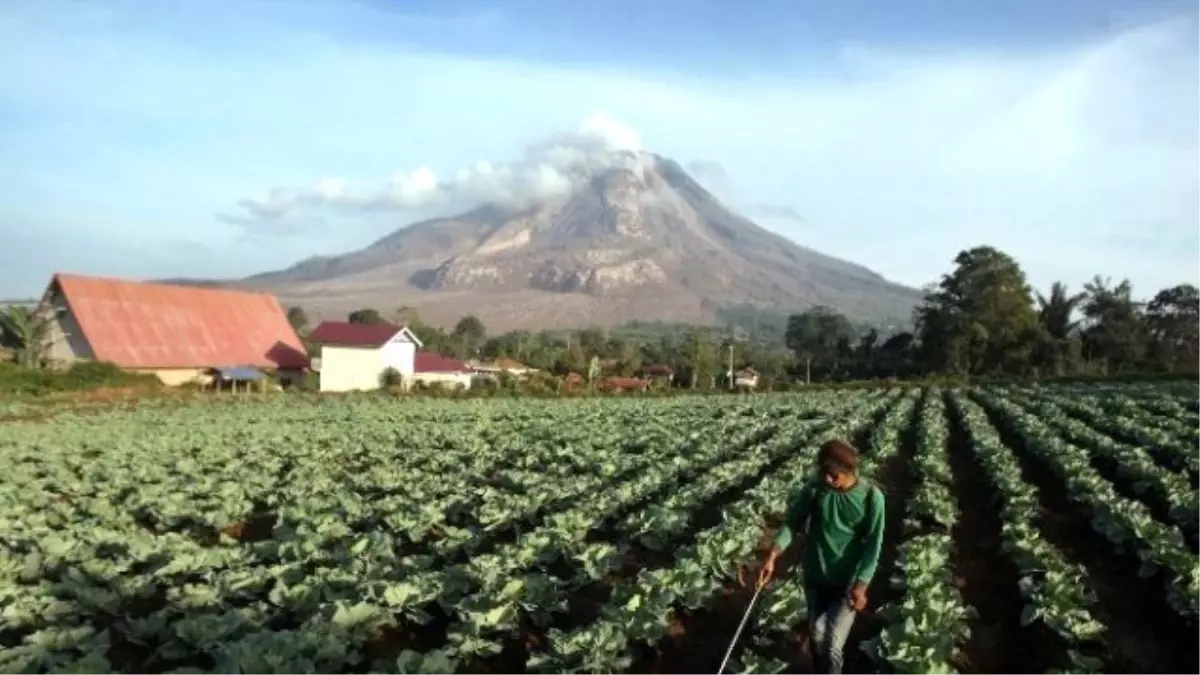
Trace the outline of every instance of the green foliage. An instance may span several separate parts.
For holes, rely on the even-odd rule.
[[[287,319],[294,330],[298,333],[307,333],[309,326],[309,320],[307,314],[303,308],[296,306],[288,308],[287,315]]]
[[[382,387],[387,388],[397,387],[403,385],[403,376],[398,370],[392,367],[387,367],[380,375],[380,383]]]
[[[1018,262],[1000,250],[985,246],[962,251],[955,257],[953,269],[929,289],[914,313],[912,332],[905,326],[872,326],[857,324],[836,310],[821,305],[790,314],[741,305],[716,309],[717,324],[710,327],[638,320],[620,327],[535,331],[519,330],[490,336],[477,316],[463,317],[450,332],[422,322],[415,308],[402,307],[395,312],[397,322],[407,324],[428,349],[464,359],[512,359],[530,367],[563,376],[572,373],[588,376],[593,359],[599,359],[602,376],[641,377],[643,366],[668,365],[676,374],[668,386],[702,392],[727,385],[729,346],[733,347],[734,370],[750,366],[760,373],[760,389],[781,390],[810,377],[812,383],[875,379],[1084,377],[1163,373],[1196,373],[1200,300],[1195,285],[1185,284],[1160,291],[1149,304],[1135,301],[1128,281],[1115,285],[1098,278],[1074,294],[1062,283],[1053,284],[1046,295],[1033,292]],[[353,313],[351,320],[378,321],[379,312],[366,308]]]
[[[92,389],[125,387],[156,388],[160,386],[158,378],[151,374],[130,373],[108,362],[80,361],[64,371],[45,368],[31,368],[15,363],[0,362],[0,394],[11,395],[42,395],[59,392],[84,391]]]
[[[853,338],[853,329],[849,320],[843,315],[828,307],[818,306],[801,313],[789,317],[785,334],[785,344],[795,355],[798,361],[817,361],[836,364],[838,360],[850,354],[850,345]]]
[[[5,589],[4,626],[17,639],[0,651],[0,672],[345,672],[446,672],[497,654],[526,623],[551,627],[544,647],[529,655],[531,672],[625,671],[633,645],[664,639],[670,610],[699,611],[755,552],[762,513],[785,500],[824,434],[849,435],[869,424],[893,398],[873,393],[851,399],[833,395],[791,395],[738,403],[697,397],[664,400],[496,401],[485,406],[423,401],[402,405],[376,397],[266,397],[259,403],[234,402],[115,411],[95,421],[0,425],[0,445],[13,470],[0,473],[0,581]],[[421,655],[374,648],[378,637],[437,620],[437,614],[451,617],[437,651],[409,642]],[[603,581],[612,584],[612,599],[603,601],[594,622],[567,627],[562,620],[572,590]],[[669,567],[612,581],[630,545],[668,552]],[[756,631],[777,631],[795,624],[803,603],[771,603],[757,621]],[[699,518],[713,500],[729,493],[719,527],[701,526]],[[464,499],[464,490],[488,491],[487,501]],[[588,536],[603,526],[613,542]],[[146,649],[114,650],[111,644],[138,644]],[[789,586],[778,597],[795,597]]]
[[[923,304],[916,309],[917,332],[927,363],[939,370],[969,374],[1021,372],[1030,364],[1030,357],[1041,338],[1041,326],[1033,305],[1033,294],[1019,265],[1010,256],[990,247],[980,247],[961,252],[955,259],[955,269],[927,294]]]
[[[363,308],[352,312],[348,315],[347,322],[352,323],[370,324],[386,322],[377,310],[369,308]]]
[[[50,345],[49,341],[52,324],[50,317],[26,306],[12,306],[0,311],[0,346],[12,351],[15,360],[23,366],[33,368],[40,367],[46,351]]]

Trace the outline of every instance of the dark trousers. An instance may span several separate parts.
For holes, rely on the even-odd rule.
[[[814,660],[815,671],[819,673],[842,673],[843,665],[843,650],[855,618],[855,611],[849,606],[847,589],[839,587],[805,585],[808,610],[808,624],[810,632],[810,645]]]

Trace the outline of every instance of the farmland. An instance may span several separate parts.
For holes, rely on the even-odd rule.
[[[1094,385],[1027,388],[862,390],[771,395],[452,402],[365,397],[155,404],[0,423],[0,672],[715,672],[752,593],[736,584],[739,567],[755,559],[822,440],[850,437],[863,452],[863,471],[888,494],[886,548],[870,594],[872,607],[857,621],[848,651],[850,669],[889,672],[1197,672],[1196,637],[1200,590],[1197,387],[1193,384]],[[732,661],[734,672],[805,671],[803,590],[793,574],[781,574],[764,593]]]

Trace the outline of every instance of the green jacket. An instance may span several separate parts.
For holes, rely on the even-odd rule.
[[[877,567],[882,548],[885,525],[885,506],[882,491],[860,478],[855,486],[844,492],[829,488],[821,478],[814,478],[805,483],[790,502],[784,522],[775,539],[775,546],[785,551],[794,540],[795,533],[802,530],[809,520],[809,533],[802,560],[802,572],[806,584],[849,588],[855,581],[869,585]]]

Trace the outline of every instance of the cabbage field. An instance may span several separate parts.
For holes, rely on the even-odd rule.
[[[847,649],[850,670],[880,672],[1197,672],[1197,616],[1200,591],[1197,386],[1158,384],[830,391],[734,396],[446,401],[367,396],[313,398],[287,394],[127,406],[0,423],[0,672],[716,672],[753,592],[738,585],[739,568],[754,562],[823,439],[849,437],[863,452],[864,472],[888,494],[886,552]],[[765,590],[729,665],[732,672],[808,671],[803,589],[794,574],[783,573]]]

